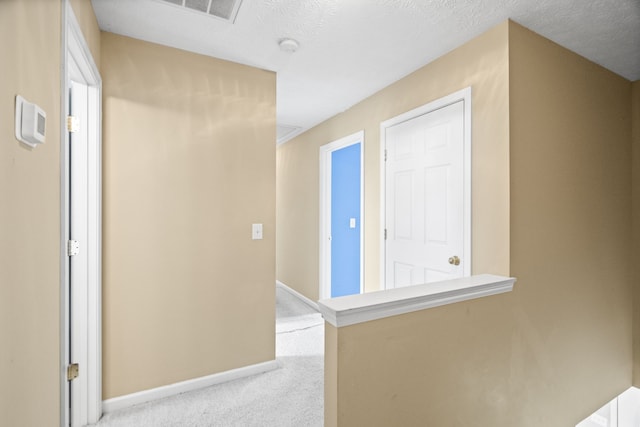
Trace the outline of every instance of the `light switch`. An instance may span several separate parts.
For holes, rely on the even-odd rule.
[[[263,239],[263,225],[261,224],[252,224],[252,239],[255,240],[259,240]]]
[[[351,229],[357,228],[356,227],[356,218],[350,218],[350,220],[349,225]]]

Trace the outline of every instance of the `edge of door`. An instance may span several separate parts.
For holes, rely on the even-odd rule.
[[[68,177],[68,152],[66,148],[67,136],[65,114],[68,105],[67,62],[68,39],[67,34],[67,12],[69,0],[63,0],[61,10],[61,48],[60,57],[61,69],[60,78],[61,92],[60,109],[61,113],[60,122],[61,141],[60,156],[60,243],[59,249],[60,255],[60,332],[59,382],[60,388],[60,426],[69,426],[69,387],[66,380],[66,367],[69,357],[68,334],[69,330],[68,301],[68,288],[69,282],[68,259],[66,255],[66,241],[68,241],[69,233],[68,220],[69,222],[68,209],[69,201],[67,187]]]
[[[101,196],[101,150],[102,82],[100,74],[82,32],[69,0],[62,0],[61,15],[61,115],[60,184],[61,188],[60,239],[60,362],[60,426],[70,426],[70,386],[65,375],[70,356],[69,348],[70,342],[69,294],[70,280],[69,263],[66,247],[70,236],[69,187],[70,183],[69,140],[66,124],[66,118],[69,112],[69,92],[72,68],[70,65],[73,60],[78,66],[89,89],[89,101],[95,111],[95,115],[88,120],[89,131],[97,143],[92,164],[96,175],[93,183],[97,192],[89,209],[94,220],[90,225],[90,232],[97,236],[89,256],[95,268],[89,273],[94,285],[92,302],[89,306],[89,319],[86,319],[93,335],[88,344],[89,353],[93,363],[84,370],[90,378],[88,418],[90,423],[100,419],[102,401],[101,390],[102,386],[101,375]]]
[[[360,268],[360,293],[364,293],[364,226],[365,222],[364,209],[364,150],[365,138],[364,129],[323,145],[319,147],[319,181],[320,185],[319,192],[319,267],[319,299],[326,299],[331,298],[330,275],[331,262],[330,251],[331,247],[326,238],[331,228],[331,216],[326,214],[331,210],[330,190],[331,186],[331,153],[336,150],[360,143]]]
[[[380,226],[379,230],[380,242],[380,290],[388,290],[386,280],[386,241],[384,237],[386,226],[386,164],[385,160],[386,140],[386,129],[393,126],[460,101],[464,101],[464,138],[463,143],[464,191],[464,227],[463,270],[464,277],[471,276],[471,151],[471,141],[472,125],[471,120],[472,90],[470,86],[386,120],[380,123]]]

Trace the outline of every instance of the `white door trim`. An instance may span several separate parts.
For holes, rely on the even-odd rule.
[[[464,179],[463,183],[464,211],[464,236],[463,259],[468,260],[464,265],[463,275],[468,278],[471,274],[471,128],[471,87],[467,87],[454,93],[384,121],[380,125],[380,207],[380,289],[386,289],[386,246],[385,242],[386,216],[386,166],[385,162],[386,140],[386,129],[390,127],[463,100],[464,104],[464,128],[463,151]]]
[[[62,284],[61,297],[61,405],[61,425],[68,426],[71,421],[70,406],[74,411],[79,404],[83,406],[78,412],[82,414],[81,424],[96,423],[102,414],[101,351],[101,208],[101,114],[101,102],[102,83],[100,75],[71,6],[69,0],[63,0],[62,30],[63,46],[62,58],[61,171],[61,277]],[[87,198],[88,240],[80,249],[87,251],[86,318],[72,320],[86,325],[86,335],[81,338],[82,342],[73,344],[86,347],[86,360],[81,362],[79,381],[87,381],[83,388],[87,394],[83,396],[70,396],[70,386],[66,379],[66,370],[70,360],[70,350],[71,338],[69,333],[71,325],[70,312],[70,280],[69,258],[66,251],[67,242],[70,238],[70,167],[69,136],[66,130],[66,118],[69,113],[69,90],[71,79],[88,86],[87,100],[88,119],[85,125],[88,137],[87,154]]]
[[[331,230],[331,153],[354,144],[361,143],[360,158],[361,163],[360,198],[360,293],[364,293],[364,226],[365,222],[364,213],[364,130],[360,131],[319,147],[319,154],[320,161],[319,172],[320,193],[319,239],[320,243],[319,278],[320,287],[319,292],[319,299],[326,299],[331,298],[331,244],[329,239]]]

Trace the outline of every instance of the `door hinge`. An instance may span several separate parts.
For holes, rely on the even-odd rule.
[[[384,232],[384,240],[387,240],[387,230],[385,227]]]
[[[386,148],[384,151],[384,161],[386,162],[388,157],[388,153]]]
[[[70,256],[78,255],[80,250],[79,241],[74,240],[70,240],[68,241],[67,250],[67,255]]]
[[[78,363],[74,363],[67,366],[67,381],[71,381],[75,379],[79,376],[79,365]]]
[[[68,132],[73,133],[78,132],[80,127],[80,123],[79,118],[75,116],[71,115],[67,116],[67,130]]]

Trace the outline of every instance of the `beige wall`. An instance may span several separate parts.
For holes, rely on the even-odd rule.
[[[630,257],[631,242],[630,165],[631,143],[630,86],[629,82],[511,22],[509,26],[509,61],[511,274],[518,278],[513,292],[332,330],[328,327],[327,358],[333,361],[326,374],[335,376],[334,382],[327,381],[326,399],[337,404],[327,407],[327,425],[352,426],[420,425],[455,426],[572,426],[631,385],[632,371]]]
[[[0,426],[56,426],[60,420],[60,151],[60,52],[61,2],[47,0],[2,0],[0,4],[0,56],[1,60],[0,99],[0,232],[0,340]],[[46,143],[34,149],[26,148],[14,138],[14,101],[17,94],[39,105],[47,113]]]
[[[505,22],[471,42],[457,49],[386,88],[353,107],[279,147],[277,153],[277,279],[312,299],[318,299],[319,292],[319,147],[360,130],[365,130],[364,154],[365,218],[364,280],[366,292],[380,289],[380,164],[379,127],[381,122],[468,86],[472,86],[472,176],[473,182],[472,273],[509,274],[509,176],[508,71],[507,26]]]
[[[324,426],[329,427],[334,427],[338,425],[338,414],[339,402],[338,383],[339,379],[338,370],[338,344],[338,329],[325,321],[325,330],[324,345],[325,349],[324,360]]]
[[[634,269],[633,274],[634,302],[633,318],[634,344],[634,385],[640,388],[640,79],[632,84],[632,88],[632,195],[633,240],[632,263]]]
[[[101,44],[104,111],[104,136],[103,395],[109,398],[274,359],[275,247],[275,74],[253,68],[103,32]],[[251,241],[251,223],[264,223],[264,240]]]
[[[90,0],[69,0],[76,18],[77,19],[88,47],[97,66],[100,67],[100,31],[94,11]]]
[[[533,330],[541,345],[530,345],[535,352],[546,353],[551,376],[538,372],[541,386],[554,384],[556,391],[544,394],[540,389],[539,407],[552,407],[554,398],[568,404],[556,425],[564,425],[585,417],[629,386],[631,379],[631,303],[630,260],[631,244],[630,161],[631,149],[630,82],[514,24],[511,29],[510,45],[511,177],[511,244],[512,274],[519,278],[516,306],[521,308],[519,315]],[[573,391],[570,395],[560,396],[563,391]]]

